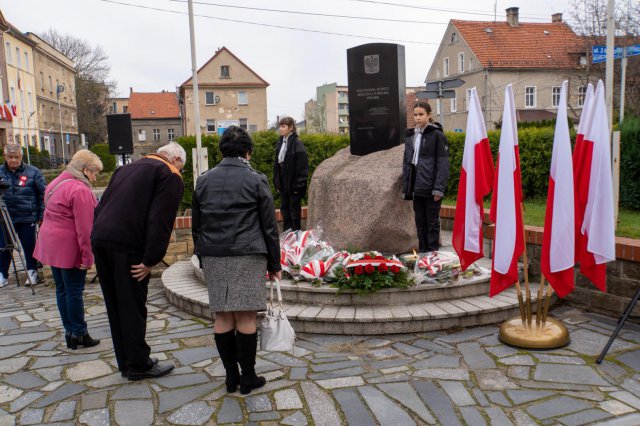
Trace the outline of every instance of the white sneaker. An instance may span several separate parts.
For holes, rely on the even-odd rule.
[[[0,288],[4,287],[4,286],[8,285],[8,279],[4,277],[4,276],[1,272],[0,275]]]
[[[27,271],[27,273],[30,279],[31,283],[31,284],[36,285],[38,282],[38,275],[37,270],[35,270],[31,269]],[[25,283],[25,285],[29,285],[29,281],[28,279]]]

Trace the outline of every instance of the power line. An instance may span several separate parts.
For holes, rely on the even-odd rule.
[[[428,45],[438,45],[441,43],[425,42],[410,40],[391,39],[372,36],[367,36],[351,34],[301,28],[292,27],[248,21],[198,14],[194,14],[194,16],[222,21],[274,28],[313,33],[348,37],[386,41],[401,43],[419,44]],[[172,10],[134,4],[113,0],[97,0],[102,2],[143,9],[170,13],[184,15],[188,14],[185,12]]]
[[[349,19],[367,20],[389,22],[396,22],[405,24],[409,23],[414,24],[424,24],[447,25],[449,22],[442,22],[424,21],[400,19],[395,19],[357,16],[320,13],[299,11],[294,11],[279,9],[270,9],[255,7],[232,5],[195,1],[192,3],[201,5],[219,7],[270,12],[289,14],[314,16]],[[187,0],[167,0],[169,1],[179,3],[187,3]]]
[[[443,12],[456,13],[478,15],[490,16],[492,17],[496,15],[492,12],[472,11],[468,10],[450,9],[430,7],[426,6],[410,5],[405,4],[382,1],[368,0],[345,0],[348,1],[359,2],[392,6],[415,9],[434,11],[439,12]],[[544,18],[538,17],[533,17],[521,16],[524,18],[537,20],[541,20]]]

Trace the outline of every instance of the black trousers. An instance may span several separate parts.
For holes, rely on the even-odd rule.
[[[287,194],[280,192],[280,209],[283,216],[283,230],[301,230],[301,202],[302,196],[299,194]]]
[[[141,263],[142,256],[118,251],[113,249],[101,247],[93,247],[97,271],[106,306],[114,349],[119,371],[145,371],[154,366],[149,357],[151,349],[145,341],[147,314],[146,303],[148,291],[149,276],[142,281],[134,279],[131,274],[131,266]]]
[[[423,253],[431,251],[435,251],[439,249],[440,230],[440,221],[439,217],[441,201],[435,201],[433,197],[422,197],[414,196],[413,205],[418,238],[419,242],[419,252]]]

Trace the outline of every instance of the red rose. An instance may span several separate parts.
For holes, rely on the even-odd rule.
[[[365,261],[366,260],[371,260],[372,258],[370,255],[366,254],[364,256]]]
[[[388,267],[385,263],[381,263],[378,267],[378,271],[381,272],[386,272],[388,271]]]
[[[373,265],[369,264],[367,264],[364,268],[365,272],[368,274],[370,274],[374,272],[375,271],[375,267]]]
[[[380,255],[375,256],[375,259],[378,260],[383,260],[384,258],[384,256]]]
[[[361,266],[356,266],[354,269],[355,274],[358,275],[362,275],[364,272],[364,268]]]
[[[400,268],[396,265],[392,265],[390,268],[391,272],[395,274],[397,274],[400,270]]]

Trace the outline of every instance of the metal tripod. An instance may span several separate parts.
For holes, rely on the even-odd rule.
[[[597,364],[601,364],[603,360],[613,343],[617,336],[624,326],[627,320],[630,316],[635,306],[640,298],[640,287],[636,292],[634,296],[622,315],[618,321],[617,326],[603,350],[599,356],[596,360]]]
[[[26,258],[18,236],[14,227],[3,197],[0,194],[0,227],[5,243],[5,248],[0,248],[0,252],[7,251],[10,253],[16,279],[19,287],[20,283],[18,273],[14,256],[13,255],[14,250],[18,251],[27,279],[27,283],[30,287],[33,295],[35,295],[34,284],[31,280],[31,277],[26,268]]]

